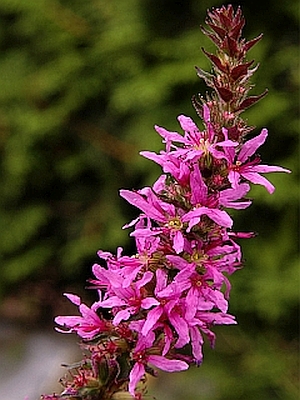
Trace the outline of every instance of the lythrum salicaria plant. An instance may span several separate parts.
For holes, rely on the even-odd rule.
[[[124,228],[132,229],[130,235],[136,242],[136,255],[126,256],[119,247],[116,255],[103,251],[97,252],[105,265],[95,264],[92,269],[94,276],[90,283],[100,298],[89,307],[76,294],[66,294],[67,298],[79,308],[79,316],[60,316],[55,319],[59,332],[75,332],[80,338],[84,356],[82,361],[68,367],[68,372],[62,381],[63,389],[61,394],[43,395],[42,399],[118,400],[151,398],[146,392],[146,374],[156,375],[156,369],[170,372],[187,370],[191,365],[200,365],[203,360],[202,348],[205,339],[213,346],[215,342],[214,325],[236,324],[235,317],[228,313],[230,286],[229,276],[242,266],[241,248],[236,239],[254,237],[254,232],[235,232],[230,209],[241,210],[251,206],[251,201],[247,196],[252,184],[263,185],[270,194],[275,188],[262,174],[270,172],[290,172],[282,167],[262,164],[257,150],[267,140],[268,132],[264,127],[259,134],[248,136],[254,130],[241,117],[242,112],[264,97],[268,91],[258,95],[250,95],[251,86],[250,79],[257,68],[253,60],[247,60],[247,52],[261,39],[261,35],[249,41],[241,37],[245,21],[240,8],[235,11],[231,5],[209,11],[203,31],[217,47],[215,55],[202,49],[212,64],[212,69],[209,73],[197,67],[197,75],[211,88],[205,96],[196,96],[191,100],[203,126],[202,130],[189,116],[179,115],[178,120],[183,133],[171,132],[160,126],[154,126],[166,147],[158,154],[148,151],[140,152],[143,156],[160,165],[163,172],[152,186],[136,190],[121,189],[120,196],[140,210],[140,214]]]

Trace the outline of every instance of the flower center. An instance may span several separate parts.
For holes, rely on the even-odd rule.
[[[143,364],[147,362],[147,355],[146,357],[145,351],[140,351],[136,352],[133,356],[133,358],[136,362],[140,363],[144,363]]]
[[[172,219],[168,222],[168,227],[172,229],[179,230],[182,228],[182,224],[181,220],[177,217],[176,217]]]
[[[200,288],[203,284],[203,283],[200,276],[197,274],[198,275],[193,275],[192,279],[191,280],[194,287]]]
[[[141,299],[136,297],[131,297],[129,300],[129,302],[130,306],[134,307],[138,307],[138,309],[141,305]]]
[[[206,155],[208,152],[208,150],[210,143],[208,140],[208,139],[201,138],[199,141],[199,144],[196,146],[194,147],[198,150],[202,150]]]
[[[238,172],[240,168],[240,166],[243,164],[239,161],[236,161],[235,165],[233,165],[231,166],[231,170],[236,171]]]

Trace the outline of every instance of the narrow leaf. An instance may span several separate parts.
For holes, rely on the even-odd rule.
[[[202,49],[202,50],[204,53],[217,68],[221,71],[225,73],[227,72],[227,70],[226,66],[224,66],[219,58],[213,54],[209,53],[203,48]]]
[[[245,46],[244,44],[243,48],[245,52],[249,51],[252,47],[262,39],[263,35],[262,32],[259,36],[245,43]]]
[[[248,108],[254,104],[267,95],[268,91],[268,89],[266,89],[263,93],[257,96],[250,96],[243,101],[237,109],[236,111],[241,111],[247,108]]]
[[[241,77],[247,75],[248,69],[253,63],[255,61],[253,60],[249,62],[244,64],[241,64],[233,68],[230,73],[231,78],[235,81]]]

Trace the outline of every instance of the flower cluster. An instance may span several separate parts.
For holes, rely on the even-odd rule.
[[[231,5],[210,11],[206,22],[209,28],[202,31],[219,47],[216,55],[204,52],[213,64],[212,74],[197,68],[197,73],[213,90],[205,97],[194,98],[193,103],[203,123],[202,131],[189,116],[179,115],[178,120],[183,134],[155,126],[157,132],[162,138],[166,148],[158,154],[146,150],[140,154],[162,166],[162,174],[151,187],[145,187],[139,190],[121,190],[119,195],[141,211],[138,217],[127,225],[136,243],[137,253],[132,256],[123,255],[120,247],[116,255],[103,251],[97,252],[102,262],[93,266],[93,278],[90,282],[100,297],[91,307],[84,305],[78,296],[71,294],[65,296],[79,308],[80,316],[59,316],[55,322],[63,328],[58,331],[77,333],[82,339],[82,346],[88,353],[81,364],[69,367],[71,378],[63,381],[65,389],[61,396],[45,396],[44,399],[76,398],[83,399],[107,399],[146,398],[143,383],[146,373],[155,374],[154,367],[169,372],[187,370],[191,364],[201,365],[203,358],[202,349],[205,337],[213,347],[215,340],[213,325],[236,324],[235,318],[227,312],[230,289],[229,276],[242,266],[241,246],[235,241],[239,238],[251,238],[255,233],[234,232],[230,209],[246,209],[252,202],[247,197],[251,183],[264,186],[270,194],[275,188],[261,173],[289,171],[281,167],[263,165],[256,151],[267,139],[268,131],[264,129],[254,137],[246,137],[254,129],[247,126],[240,116],[241,112],[265,95],[249,96],[249,79],[255,70],[254,61],[245,61],[246,53],[262,36],[247,42],[241,37],[244,20],[240,8],[235,12]]]

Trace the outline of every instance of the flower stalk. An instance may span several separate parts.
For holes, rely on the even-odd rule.
[[[250,79],[258,67],[253,60],[247,61],[247,53],[263,36],[247,41],[241,36],[245,21],[240,8],[235,11],[231,5],[209,11],[203,33],[211,39],[217,48],[215,55],[202,50],[212,64],[212,72],[206,72],[196,66],[197,74],[211,90],[206,96],[193,97],[192,103],[204,126],[202,131],[189,116],[181,115],[177,117],[183,133],[171,132],[160,126],[154,127],[166,146],[159,154],[143,150],[140,154],[160,165],[163,172],[152,186],[136,190],[122,189],[119,195],[141,211],[138,217],[124,227],[131,229],[130,235],[135,240],[137,252],[131,256],[124,255],[119,247],[116,255],[103,251],[98,251],[98,256],[106,263],[105,267],[99,264],[93,266],[93,278],[90,282],[100,298],[89,307],[75,294],[66,294],[67,298],[78,307],[80,316],[60,316],[55,319],[59,332],[74,332],[80,337],[84,358],[79,364],[67,366],[68,376],[62,380],[63,390],[59,395],[41,396],[45,400],[63,399],[98,400],[150,399],[146,387],[146,374],[156,375],[156,369],[170,372],[187,370],[191,365],[201,365],[203,358],[202,346],[206,339],[213,348],[215,341],[214,325],[236,324],[235,317],[228,313],[230,288],[229,276],[242,267],[242,251],[237,239],[254,237],[254,232],[234,232],[230,209],[246,209],[253,202],[247,197],[252,183],[264,186],[272,194],[275,187],[261,174],[271,172],[291,172],[281,167],[263,165],[256,151],[266,140],[268,133],[265,128],[256,136],[247,138],[252,130],[241,117],[242,112],[265,96],[267,91],[259,95],[250,95],[251,86]]]

